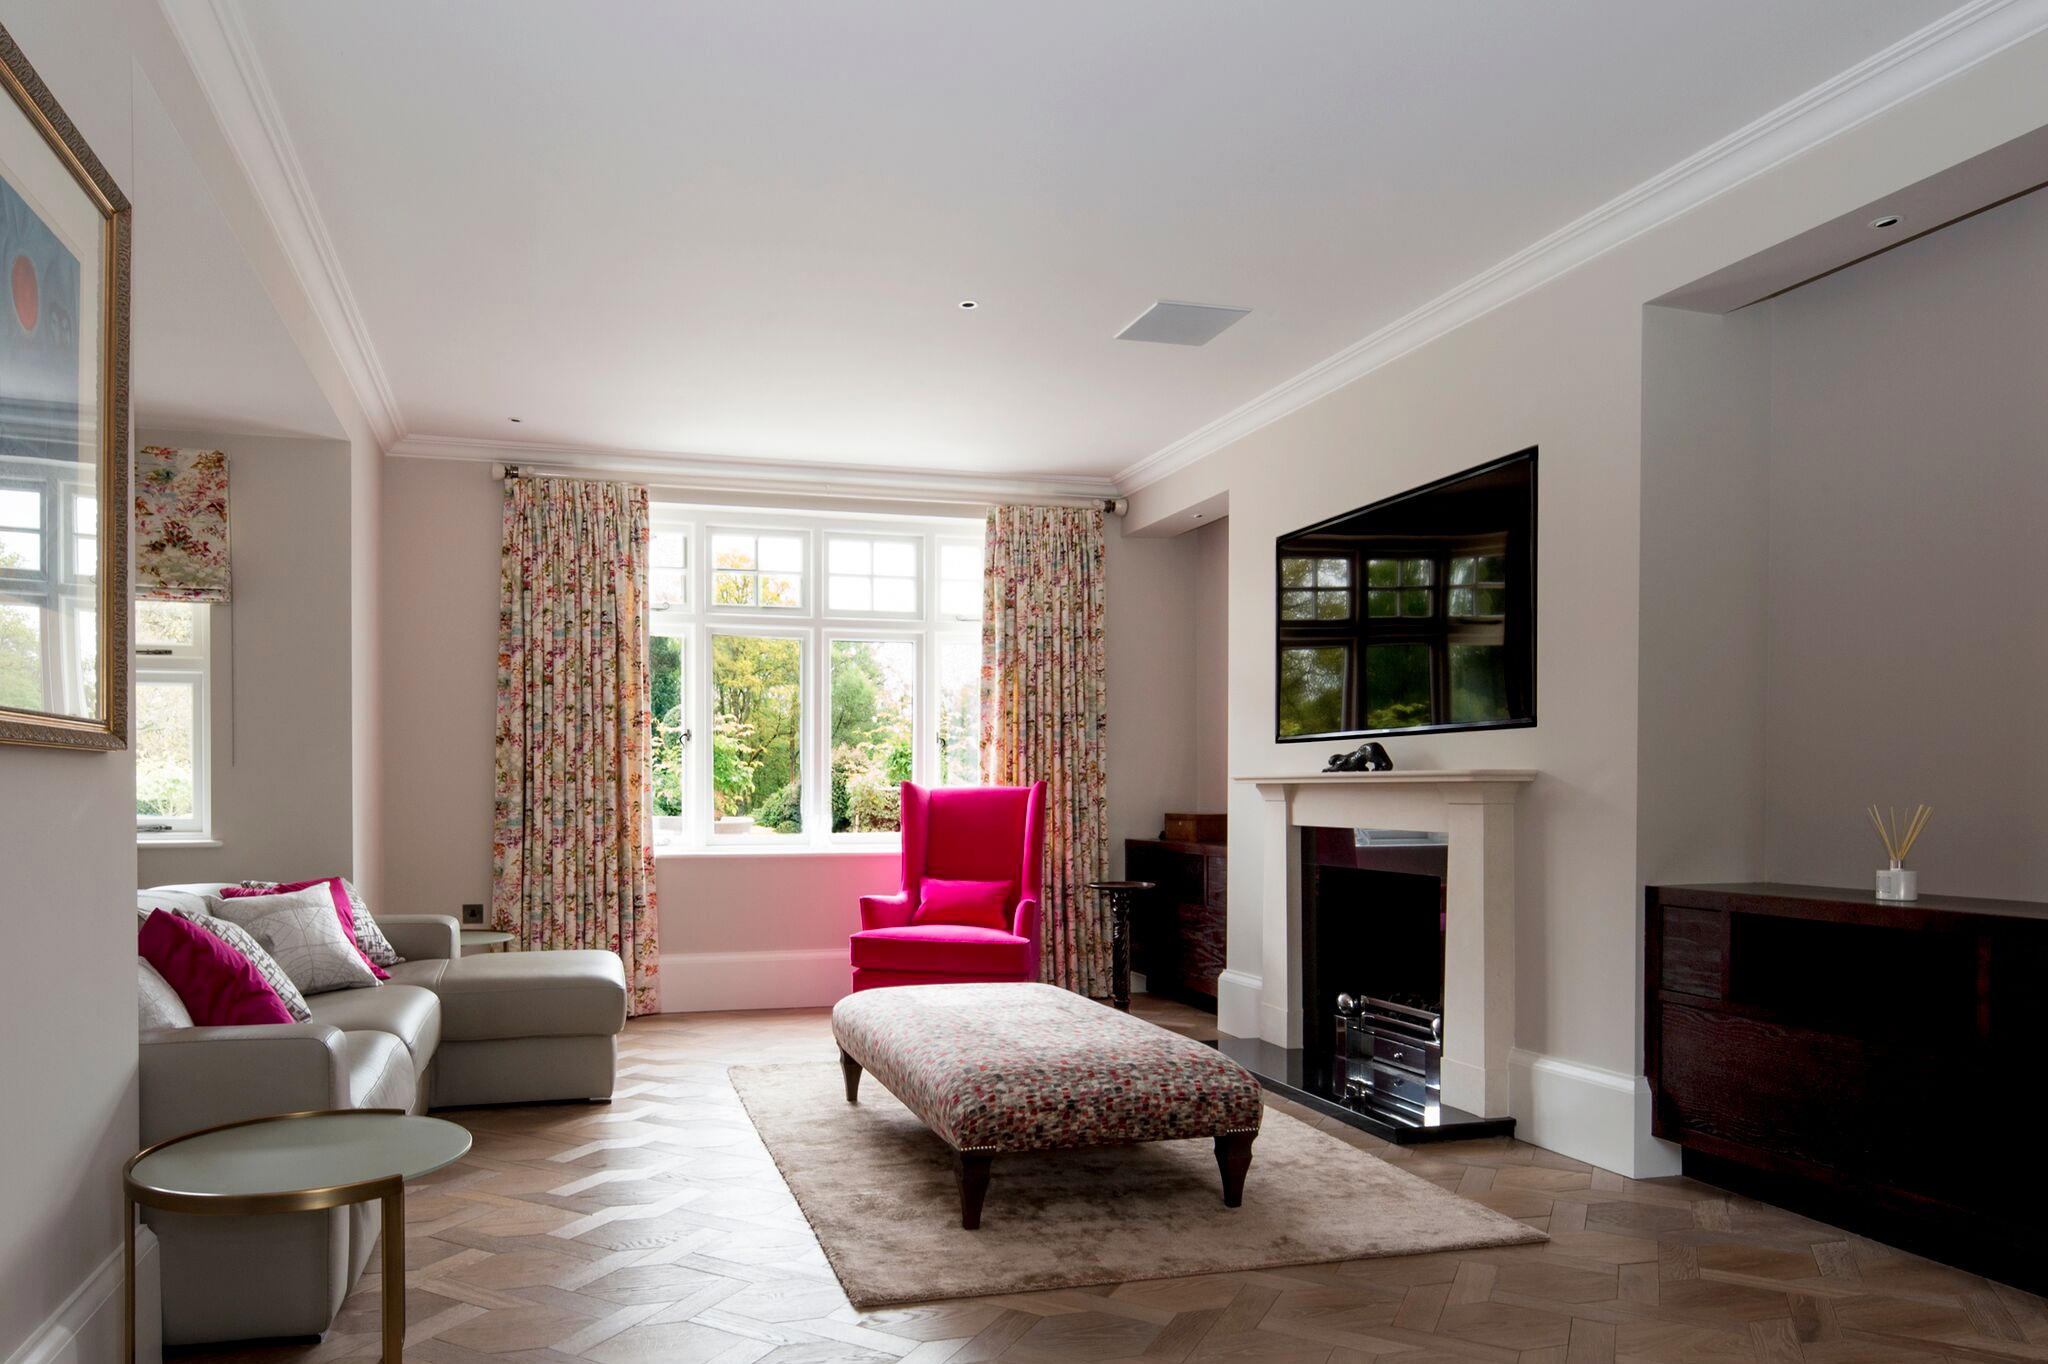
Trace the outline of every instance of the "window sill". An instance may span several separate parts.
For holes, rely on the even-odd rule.
[[[152,834],[148,835],[138,834],[136,841],[138,848],[219,848],[225,845],[221,841],[202,835]]]
[[[900,857],[900,843],[866,845],[823,846],[804,844],[789,847],[771,846],[712,846],[655,845],[654,856],[657,861],[711,858],[793,858]]]

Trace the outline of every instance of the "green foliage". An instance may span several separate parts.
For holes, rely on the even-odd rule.
[[[752,814],[759,825],[781,828],[798,808],[792,799],[785,818],[770,819],[766,801],[760,809],[748,808],[756,792],[771,791],[770,801],[799,782],[801,719],[801,642],[794,640],[719,635],[713,641],[713,782],[718,816]]]
[[[799,782],[792,780],[762,801],[754,813],[756,824],[779,833],[801,833],[801,796]]]

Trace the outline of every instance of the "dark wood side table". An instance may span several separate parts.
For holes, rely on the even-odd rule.
[[[441,1169],[469,1151],[471,1134],[454,1123],[387,1108],[304,1112],[233,1122],[171,1138],[139,1151],[124,1167],[124,1362],[135,1364],[135,1225],[137,1205],[188,1214],[239,1215],[325,1210],[378,1199],[383,1210],[382,1364],[400,1364],[405,1326],[404,1181]]]
[[[1131,919],[1136,896],[1156,888],[1154,882],[1137,880],[1109,880],[1088,883],[1089,888],[1105,896],[1110,916],[1112,943],[1112,1002],[1115,1008],[1128,1013],[1130,1004],[1131,942]]]

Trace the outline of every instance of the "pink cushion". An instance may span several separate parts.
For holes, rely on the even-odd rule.
[[[294,1021],[283,1003],[252,962],[209,933],[186,920],[160,910],[152,910],[139,931],[138,952],[171,985],[195,1023],[200,1026],[288,1023]]]
[[[954,924],[1008,931],[1010,918],[1009,909],[1015,883],[1007,880],[950,880],[927,876],[921,884],[921,902],[912,917],[912,924]]]
[[[1023,979],[1030,967],[1030,942],[1005,931],[961,924],[924,924],[904,927],[867,930],[851,935],[851,959],[853,967],[923,973],[956,973],[980,976],[1001,975]]]
[[[388,980],[390,976],[363,952],[355,928],[353,905],[342,877],[315,879],[266,887],[225,886],[218,892],[222,898],[249,898],[290,893],[325,884],[328,888],[345,935],[373,974],[380,980]]]

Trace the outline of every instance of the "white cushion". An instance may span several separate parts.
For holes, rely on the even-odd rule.
[[[276,895],[213,899],[211,906],[212,915],[242,926],[277,962],[300,992],[311,995],[334,989],[373,987],[379,982],[343,927],[325,883],[300,891]]]
[[[139,1026],[141,1030],[190,1027],[194,1022],[177,993],[146,959],[137,957]]]

